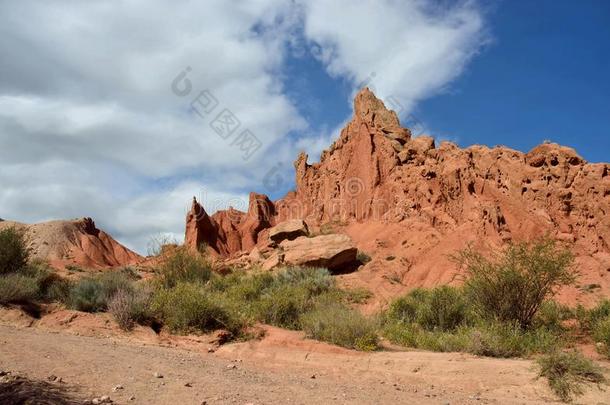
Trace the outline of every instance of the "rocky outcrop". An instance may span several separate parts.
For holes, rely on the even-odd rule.
[[[307,237],[299,237],[293,240],[286,240],[280,243],[280,249],[283,254],[283,263],[288,265],[318,267],[322,267],[327,268],[332,271],[344,268],[356,262],[357,250],[351,238],[346,235],[340,234],[334,234],[330,235],[321,235],[309,238]]]
[[[309,232],[306,224],[303,220],[299,219],[295,219],[282,222],[277,225],[273,227],[269,230],[269,239],[275,243],[279,243],[285,240],[293,240],[301,236],[307,236]]]
[[[191,209],[187,214],[186,220],[185,245],[192,249],[200,249],[207,246],[218,255],[227,256],[238,252],[251,250],[256,245],[259,238],[259,233],[275,224],[275,205],[264,195],[250,192],[249,201],[249,210],[245,213],[232,208],[224,211],[218,211],[210,217],[194,196]]]
[[[45,260],[55,267],[62,268],[68,265],[73,265],[88,268],[112,267],[138,264],[143,258],[119,243],[104,231],[97,228],[92,218],[84,218],[76,220],[60,221],[52,221],[34,224],[26,224],[4,220],[0,224],[0,228],[13,227],[24,231],[33,258]]]
[[[572,149],[552,143],[545,143],[525,153],[501,146],[491,147],[476,145],[463,149],[450,142],[435,143],[433,138],[426,136],[412,137],[408,129],[402,128],[395,113],[389,110],[366,88],[355,97],[353,117],[330,148],[323,152],[319,162],[310,165],[307,154],[301,153],[295,161],[296,189],[274,203],[264,203],[270,216],[262,220],[249,220],[249,236],[245,242],[242,227],[247,221],[244,217],[223,225],[216,234],[233,235],[235,241],[221,253],[228,255],[250,249],[253,243],[261,246],[269,242],[267,227],[290,219],[303,219],[313,230],[331,224],[339,232],[348,233],[359,248],[374,256],[394,257],[380,264],[373,260],[366,268],[380,267],[376,274],[398,271],[402,283],[410,285],[430,285],[449,282],[455,278],[455,267],[447,257],[470,241],[499,246],[513,240],[525,240],[545,235],[570,243],[582,273],[587,276],[581,281],[602,284],[602,291],[610,291],[610,276],[606,265],[610,247],[610,165],[606,163],[588,163]]]

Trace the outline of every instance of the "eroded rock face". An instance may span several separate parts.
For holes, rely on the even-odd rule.
[[[33,258],[41,259],[47,261],[54,267],[61,268],[67,265],[74,265],[85,268],[94,268],[124,266],[136,264],[142,260],[141,256],[122,245],[105,232],[97,228],[92,218],[80,218],[82,219],[52,221],[34,224],[26,224],[9,221],[2,221],[0,228],[13,227],[24,231]]]
[[[252,247],[253,242],[262,247],[269,240],[267,227],[287,220],[302,219],[313,229],[326,224],[340,224],[338,231],[348,232],[359,248],[371,253],[390,252],[396,259],[380,265],[380,269],[404,272],[404,283],[411,285],[431,285],[453,281],[455,266],[446,258],[472,240],[498,247],[512,240],[526,240],[545,235],[570,243],[582,273],[586,273],[589,281],[603,284],[603,288],[610,289],[607,259],[610,249],[610,165],[606,163],[589,164],[572,149],[551,143],[542,144],[526,153],[499,146],[493,148],[477,145],[462,149],[450,142],[435,143],[433,138],[425,136],[412,137],[408,129],[401,128],[396,114],[388,109],[366,88],[355,97],[353,117],[330,148],[323,152],[319,163],[309,164],[307,154],[300,154],[294,164],[296,171],[296,190],[274,203],[264,203],[270,216],[264,220],[240,219],[224,223],[217,234],[235,235],[222,254],[229,254]],[[240,224],[250,223],[247,242]]]
[[[250,192],[249,201],[249,210],[245,213],[232,208],[224,211],[218,211],[210,217],[194,196],[191,210],[187,213],[186,220],[185,245],[192,249],[200,249],[204,246],[223,256],[227,256],[242,251],[249,251],[256,246],[260,232],[267,229],[275,224],[275,205],[264,195]]]

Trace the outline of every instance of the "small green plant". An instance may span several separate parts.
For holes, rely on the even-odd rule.
[[[517,357],[526,357],[536,353],[548,353],[556,350],[562,346],[562,342],[560,336],[546,329],[542,328],[527,330],[523,330],[518,324],[514,324],[498,322],[491,322],[482,324],[476,327],[471,328],[469,332],[470,339],[466,351],[474,354],[483,356],[504,358]]]
[[[105,311],[111,298],[120,290],[133,291],[132,281],[120,272],[107,272],[94,277],[89,277],[83,278],[74,284],[70,292],[68,300],[69,306],[79,311],[92,312]]]
[[[185,247],[177,247],[173,253],[166,258],[158,271],[160,281],[165,287],[170,288],[174,287],[180,282],[206,282],[211,278],[212,272],[212,267],[210,263],[204,256],[197,252],[190,251]]]
[[[198,331],[208,332],[217,329],[225,329],[235,335],[239,334],[245,325],[243,318],[229,308],[220,300],[208,293],[202,285],[195,283],[180,282],[175,286],[168,289],[161,289],[153,296],[152,309],[172,331],[183,333]]]
[[[335,303],[330,305],[319,306],[312,311],[305,313],[301,316],[301,322],[303,329],[309,337],[341,346],[364,351],[372,351],[378,349],[379,346],[376,328],[373,322],[358,312],[339,304]]]
[[[593,337],[596,343],[596,347],[599,353],[610,359],[610,316],[605,318],[598,321],[595,325],[593,329]]]
[[[364,252],[359,250],[356,257],[357,261],[363,264],[365,264],[371,261],[372,259],[368,254]]]
[[[412,290],[409,294],[392,302],[389,309],[388,314],[391,319],[401,322],[405,324],[412,323],[417,323],[427,330],[440,330],[445,331],[452,330],[463,324],[467,320],[469,308],[467,306],[461,291],[453,287],[446,286],[442,286],[429,290],[425,290],[420,288]]]
[[[29,258],[29,250],[25,238],[24,232],[13,227],[0,230],[0,274],[6,274],[15,272],[26,266]]]
[[[69,264],[67,265],[65,265],[65,269],[70,272],[77,273],[75,272],[81,273],[85,271],[80,267],[75,265]]]
[[[554,330],[560,332],[565,329],[562,323],[564,320],[572,319],[574,315],[571,309],[552,300],[546,300],[540,307],[533,321],[533,327],[536,328],[543,327],[550,330]]]
[[[265,323],[289,329],[297,330],[301,328],[300,319],[301,315],[311,309],[313,303],[309,298],[309,294],[306,288],[301,286],[281,285],[269,290],[262,295],[260,299],[254,305],[254,311],[256,318]]]
[[[559,247],[555,241],[548,239],[543,239],[530,243],[519,243],[510,245],[505,251],[495,254],[489,259],[470,248],[459,253],[455,258],[457,262],[466,268],[467,278],[465,284],[465,290],[481,316],[505,322],[517,322],[524,330],[530,327],[540,307],[544,301],[554,296],[560,287],[573,284],[576,278],[576,272],[572,269],[573,257],[570,251]]]
[[[605,383],[605,377],[598,366],[578,352],[555,352],[537,359],[540,368],[539,377],[546,377],[550,387],[562,401],[569,402],[576,396],[584,394],[583,385],[587,383],[593,383],[600,384]]]
[[[344,291],[345,297],[348,303],[353,304],[362,304],[366,303],[369,299],[373,297],[373,293],[369,290],[365,288],[359,287],[358,288],[350,289]]]
[[[12,303],[26,303],[31,302],[38,298],[39,294],[39,287],[36,279],[16,273],[0,276],[0,305],[4,305]]]

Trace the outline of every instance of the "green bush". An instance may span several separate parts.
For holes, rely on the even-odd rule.
[[[23,268],[27,264],[29,257],[29,251],[26,242],[24,232],[13,227],[0,230],[0,274],[5,274],[15,272]]]
[[[597,321],[593,329],[593,337],[596,343],[597,350],[602,354],[609,358],[610,358],[610,315],[604,319]]]
[[[565,329],[562,324],[563,321],[574,318],[574,314],[571,309],[552,300],[546,300],[540,307],[533,321],[533,327],[538,328],[542,327],[547,329],[561,332]]]
[[[344,290],[344,294],[346,299],[348,303],[353,304],[363,304],[367,302],[372,296],[373,298],[373,293],[369,290],[365,288],[359,288]]]
[[[276,283],[280,285],[287,285],[297,287],[301,287],[307,290],[310,296],[314,296],[322,294],[336,288],[335,280],[330,274],[328,270],[324,268],[302,267],[288,267],[277,274]]]
[[[257,319],[268,324],[294,330],[300,329],[300,316],[312,308],[313,303],[309,298],[309,293],[307,289],[302,286],[280,285],[265,292],[258,301],[254,303],[254,313]]]
[[[371,351],[375,350],[379,347],[377,332],[374,323],[355,310],[350,309],[340,304],[335,303],[330,305],[319,306],[312,311],[304,313],[301,317],[301,324],[308,337],[345,347],[365,351]]]
[[[198,331],[208,332],[217,329],[225,329],[237,336],[245,325],[244,320],[216,297],[211,295],[202,285],[195,283],[179,282],[176,286],[168,289],[161,289],[153,296],[152,309],[172,331],[183,333]]]
[[[190,251],[184,247],[179,247],[170,255],[163,262],[159,269],[159,278],[161,282],[165,287],[170,288],[174,287],[180,282],[206,282],[212,277],[212,267],[210,263],[204,256],[199,253]]]
[[[485,324],[475,327],[470,330],[470,344],[466,351],[478,355],[492,357],[508,358],[511,357],[526,357],[536,353],[548,353],[558,349],[563,345],[560,336],[546,329],[542,328],[530,330],[524,330],[517,324],[513,324],[494,322],[489,324]]]
[[[590,330],[594,329],[597,324],[601,321],[605,319],[610,317],[610,300],[606,298],[599,302],[595,307],[588,309],[588,310],[581,306],[577,307],[577,318],[578,318],[582,328],[585,330]]]
[[[469,348],[470,338],[468,328],[459,328],[450,332],[425,330],[421,325],[414,323],[406,324],[401,322],[386,322],[382,330],[383,335],[393,343],[408,347],[443,352],[456,352],[458,351],[467,352]]]
[[[459,253],[455,258],[466,270],[468,277],[465,284],[465,290],[481,316],[509,323],[516,322],[525,329],[530,327],[540,307],[546,299],[552,298],[560,287],[574,283],[577,273],[572,269],[573,257],[569,251],[561,248],[553,240],[545,239],[530,243],[511,244],[504,252],[494,254],[492,259],[487,259],[481,254],[469,248]]]
[[[129,289],[119,288],[110,299],[108,303],[108,310],[122,329],[127,331],[131,330],[136,323],[145,324],[150,324],[154,319],[154,315],[151,308],[152,302],[153,290],[148,283],[133,284],[133,288]]]
[[[593,383],[600,384],[605,382],[605,378],[600,368],[591,361],[578,352],[555,352],[537,359],[540,368],[539,377],[546,377],[551,388],[558,396],[562,400],[567,402],[573,399],[573,397],[582,395],[584,393],[582,385],[586,383]]]
[[[119,290],[133,291],[133,282],[124,274],[120,272],[107,272],[97,276],[83,278],[76,282],[70,291],[68,302],[70,307],[77,310],[87,312],[95,312],[107,310],[109,301]]]
[[[39,297],[39,286],[37,281],[35,278],[16,273],[0,276],[0,305],[5,305],[11,303],[26,303],[34,301]]]
[[[469,309],[460,290],[456,288],[447,286],[442,286],[429,290],[425,290],[420,288],[412,290],[409,294],[392,302],[388,314],[391,319],[407,324],[410,323],[416,323],[428,330],[436,330],[447,331],[452,330],[467,322],[469,317]]]

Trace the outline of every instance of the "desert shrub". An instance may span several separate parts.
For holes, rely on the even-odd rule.
[[[552,300],[546,300],[540,307],[533,321],[533,327],[538,328],[542,327],[550,330],[563,331],[564,329],[562,322],[569,319],[573,319],[574,315],[573,311],[569,308]]]
[[[288,267],[277,274],[276,283],[280,285],[288,285],[296,287],[302,287],[307,290],[308,294],[311,296],[319,295],[332,289],[335,288],[335,281],[331,276],[328,270],[324,268],[302,267]]]
[[[343,305],[335,303],[330,305],[318,306],[313,310],[302,315],[301,320],[302,327],[308,337],[345,347],[359,350],[368,351],[376,350],[379,346],[377,333],[375,324],[358,312],[348,308]]]
[[[434,351],[445,352],[468,351],[470,339],[467,328],[459,328],[450,332],[425,330],[421,325],[414,323],[406,324],[401,322],[386,322],[382,329],[382,333],[387,339],[393,343],[408,347],[417,348]]]
[[[190,251],[185,247],[180,247],[175,249],[173,253],[166,258],[159,269],[159,279],[164,286],[168,288],[172,288],[180,282],[206,282],[211,278],[212,272],[212,267],[210,263],[204,256],[199,253]]]
[[[552,298],[560,287],[574,283],[577,273],[572,269],[573,257],[569,251],[559,247],[555,242],[547,238],[531,243],[519,243],[510,245],[504,252],[494,254],[491,259],[487,259],[480,253],[469,248],[459,253],[455,258],[466,270],[468,277],[465,283],[466,292],[481,316],[507,322],[516,322],[523,328],[530,327],[535,316],[545,299]]]
[[[371,291],[365,288],[358,287],[353,289],[344,290],[344,294],[346,299],[348,303],[353,304],[363,304],[367,302],[373,295]]]
[[[517,324],[513,324],[497,322],[488,323],[472,328],[469,332],[470,342],[466,351],[478,355],[492,357],[508,358],[511,357],[526,357],[536,353],[548,353],[557,350],[562,344],[561,338],[556,334],[544,328],[540,328],[529,330],[524,330]]]
[[[268,324],[295,330],[300,329],[300,316],[312,308],[313,303],[310,299],[308,290],[302,286],[280,285],[269,290],[264,293],[257,302],[253,303],[253,309],[256,319]]]
[[[482,356],[506,358],[513,357],[523,357],[538,353],[547,353],[557,349],[562,344],[559,336],[551,331],[543,328],[525,331],[517,325],[496,322],[490,323],[483,323],[472,326],[463,325],[451,331],[435,330],[428,330],[416,323],[406,324],[398,322],[386,322],[382,330],[383,335],[394,343],[409,347],[442,352],[453,352],[458,351],[471,353]]]
[[[540,368],[539,377],[546,377],[551,388],[558,396],[562,400],[566,402],[572,400],[575,396],[579,396],[583,394],[583,384],[590,383],[600,384],[605,382],[605,377],[598,366],[578,352],[555,352],[542,357],[537,361]]]
[[[3,274],[15,272],[23,268],[27,264],[29,256],[29,252],[25,238],[24,232],[11,227],[1,230],[0,231],[0,274]]]
[[[597,350],[602,354],[609,358],[610,358],[610,316],[597,321],[593,329],[593,337],[596,343]]]
[[[74,284],[73,282],[69,280],[53,274],[52,276],[45,280],[45,283],[41,287],[41,294],[44,300],[50,302],[58,302],[70,305],[69,304],[70,298],[70,294]]]
[[[113,316],[119,326],[126,331],[131,330],[136,323],[145,324],[149,323],[153,320],[154,316],[151,309],[153,289],[147,284],[137,284],[131,289],[119,289],[110,299],[108,303],[108,310]]]
[[[357,261],[363,264],[365,264],[371,261],[372,259],[368,254],[362,251],[358,251],[356,257]]]
[[[452,330],[456,328],[469,320],[469,309],[460,290],[456,288],[447,286],[443,286],[432,289],[426,290],[419,288],[413,290],[405,296],[397,299],[391,304],[387,315],[392,319],[406,324],[411,323],[416,323],[428,330],[440,330],[445,331]]]
[[[39,286],[37,281],[35,278],[22,275],[18,273],[12,273],[0,277],[0,305],[5,305],[11,303],[25,303],[35,301],[39,295]]]
[[[249,275],[241,274],[235,274],[217,278],[223,279],[226,285],[222,285],[222,290],[217,283],[212,289],[223,291],[227,296],[236,301],[248,302],[252,302],[259,299],[263,292],[272,287],[276,281],[273,275],[269,273],[260,273]]]
[[[90,312],[95,312],[104,310],[106,307],[108,298],[100,281],[94,278],[84,278],[75,283],[69,294],[69,304],[71,308],[81,311]]]
[[[322,301],[330,303],[342,301],[342,296],[328,270],[319,268],[311,268],[289,267],[275,275],[271,283],[268,279],[266,287],[261,290],[258,300],[251,303],[251,310],[254,319],[272,325],[296,330],[301,328],[300,316],[314,308],[315,304]]]
[[[69,306],[79,311],[92,312],[105,311],[111,298],[120,290],[133,291],[133,282],[121,272],[107,272],[94,277],[89,277],[83,278],[76,282],[70,291],[68,302]]]
[[[211,295],[202,285],[195,283],[179,282],[175,287],[160,289],[154,295],[152,303],[152,309],[172,331],[184,333],[195,331],[201,331],[205,332],[217,329],[225,329],[237,335],[245,325],[244,320],[237,314],[224,305],[222,301]]]
[[[599,302],[596,306],[589,309],[586,309],[580,305],[577,307],[576,312],[577,318],[583,330],[588,331],[593,330],[598,323],[603,320],[610,317],[610,300],[606,298]]]
[[[121,329],[128,331],[132,329],[135,323],[132,314],[133,298],[132,294],[125,290],[119,289],[110,300],[108,304],[108,311],[110,312]]]

